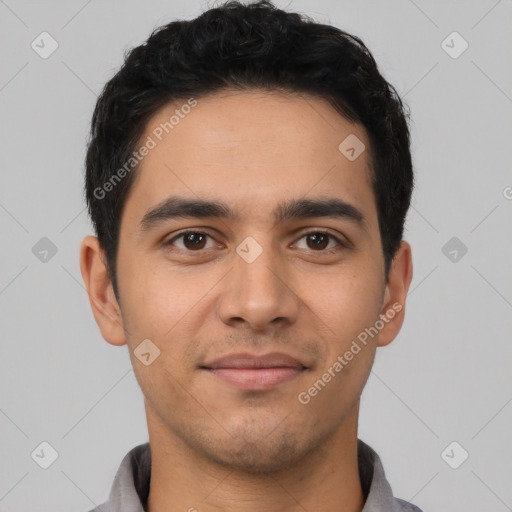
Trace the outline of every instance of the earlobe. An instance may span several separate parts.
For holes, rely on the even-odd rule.
[[[88,236],[83,239],[80,250],[80,266],[82,275],[89,299],[92,311],[104,339],[108,342],[114,345],[124,345],[126,341],[121,314],[104,261],[104,253],[99,243],[99,240],[94,236]]]
[[[378,346],[385,346],[392,342],[398,334],[402,326],[405,315],[405,304],[407,295],[412,278],[412,257],[411,248],[408,242],[402,240],[401,244],[393,260],[392,266],[390,270],[384,294],[383,305],[381,312],[381,317],[384,322],[384,326],[379,333],[378,342]]]

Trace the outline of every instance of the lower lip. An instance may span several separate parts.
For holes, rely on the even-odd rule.
[[[278,367],[276,368],[260,368],[256,369],[242,368],[244,369],[229,368],[209,369],[208,371],[217,377],[244,390],[266,390],[293,379],[303,372],[304,369],[292,367]]]

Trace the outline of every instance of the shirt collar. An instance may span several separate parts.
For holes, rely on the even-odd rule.
[[[151,455],[149,442],[137,446],[127,453],[123,459],[115,476],[111,489],[108,501],[90,512],[145,512],[144,507],[149,494],[151,470]],[[363,441],[358,439],[358,463],[362,489],[366,499],[365,504],[361,512],[422,512],[419,508],[405,501],[393,497],[392,490],[386,478],[381,461],[377,453]]]

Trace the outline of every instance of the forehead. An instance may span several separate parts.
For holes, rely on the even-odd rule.
[[[363,126],[349,122],[337,112],[324,99],[302,94],[227,90],[191,101],[184,100],[171,103],[160,109],[148,122],[138,147],[145,145],[152,148],[141,158],[125,209],[132,222],[139,222],[146,211],[172,195],[220,200],[231,205],[241,215],[262,216],[275,210],[274,205],[288,199],[315,196],[337,196],[341,199],[357,205],[360,210],[373,209],[373,195],[371,187],[371,161],[369,140]],[[342,152],[346,140],[360,144],[356,149],[365,148],[357,159],[351,160]],[[375,212],[367,211],[365,216],[371,221],[375,219]]]

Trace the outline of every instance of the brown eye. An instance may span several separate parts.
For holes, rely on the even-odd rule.
[[[328,232],[320,231],[311,231],[302,235],[301,240],[305,238],[306,240],[306,249],[308,249],[319,252],[323,251],[327,249],[334,249],[339,246],[346,247],[346,245],[339,238]],[[333,245],[329,246],[332,241],[337,242]]]
[[[311,248],[318,249],[324,249],[327,247],[329,239],[329,235],[328,235],[324,233],[312,233],[314,234],[310,234],[306,235],[307,238],[312,244]]]
[[[164,245],[169,246],[173,246],[175,241],[180,240],[182,241],[182,247],[178,246],[178,250],[179,249],[192,252],[201,250],[205,248],[206,240],[211,237],[205,233],[201,232],[193,231],[189,231],[181,233],[170,240]]]

